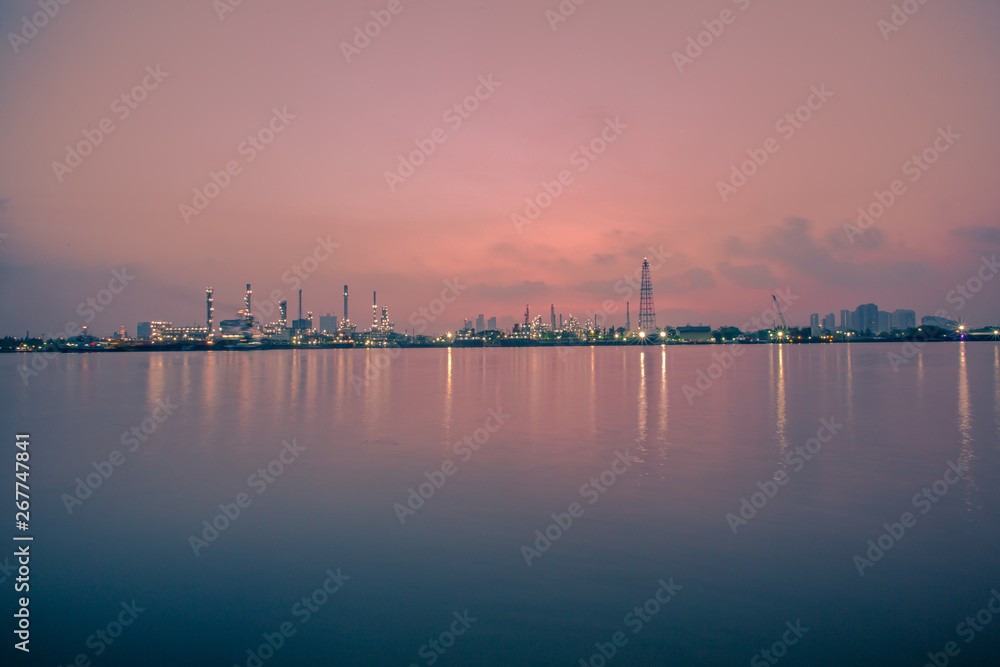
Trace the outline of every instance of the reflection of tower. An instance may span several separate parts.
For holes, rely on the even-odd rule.
[[[630,318],[630,304],[627,300],[626,305],[626,331],[631,331]]]
[[[287,301],[282,299],[279,303],[279,311],[280,315],[279,324],[281,328],[287,328]]]
[[[554,330],[556,329],[556,318],[554,309],[554,305],[553,303],[550,307],[551,328]]]
[[[248,320],[252,319],[251,310],[251,299],[252,295],[251,284],[246,284],[245,299],[245,303],[244,318]]]
[[[644,258],[642,268],[641,295],[639,317],[639,326],[640,330],[649,332],[656,330],[655,315],[649,265],[648,260]]]
[[[214,292],[212,287],[210,286],[206,288],[207,327],[207,335],[210,340],[212,338],[213,318],[213,314],[214,310],[213,305],[213,296]]]
[[[344,306],[343,315],[345,327],[347,324],[349,319],[348,312],[348,285],[344,284]]]

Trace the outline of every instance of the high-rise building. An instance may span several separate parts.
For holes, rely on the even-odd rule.
[[[889,312],[879,310],[877,313],[877,333],[888,333],[891,329],[891,318]]]
[[[874,333],[878,331],[878,308],[876,304],[871,303],[859,305],[855,312],[855,318],[853,324],[853,328],[860,333],[864,333],[867,331]]]
[[[822,325],[823,329],[829,332],[833,332],[836,328],[835,321],[836,319],[834,313],[829,313],[823,318]]]
[[[642,275],[640,293],[641,295],[639,317],[639,327],[641,331],[651,332],[656,330],[655,313],[649,263],[645,257],[642,266]]]
[[[903,331],[916,327],[916,323],[915,310],[896,309],[891,315],[891,319],[890,323],[891,329],[895,329]]]
[[[556,328],[556,317],[554,309],[554,304],[550,305],[550,311],[551,327],[554,331]]]
[[[476,332],[483,332],[486,328],[484,314],[479,314],[476,320]]]
[[[842,331],[846,331],[854,329],[853,322],[853,311],[844,309],[840,310],[840,327]]]
[[[814,313],[810,315],[810,335],[813,337],[818,337],[820,334],[819,313]]]
[[[488,319],[487,324],[487,330],[497,330],[497,318],[494,316]]]

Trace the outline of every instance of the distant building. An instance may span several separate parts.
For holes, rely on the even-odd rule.
[[[916,327],[916,322],[915,311],[911,310],[897,309],[891,315],[891,319],[890,323],[891,329],[895,329],[903,331]]]
[[[479,314],[476,320],[476,331],[479,332],[486,330],[486,325],[485,321],[484,314]]]
[[[828,332],[834,332],[836,327],[835,320],[835,316],[833,313],[829,313],[823,318],[822,325],[823,329]]]
[[[497,319],[495,316],[489,318],[487,322],[487,330],[497,330]]]
[[[712,340],[711,327],[709,326],[698,325],[698,326],[687,325],[676,328],[677,334],[681,339],[691,341],[705,341]]]
[[[327,313],[327,315],[320,315],[319,320],[320,330],[321,332],[332,333],[338,331],[338,316]]]
[[[853,325],[854,330],[863,333],[867,331],[876,332],[878,329],[878,306],[872,303],[860,305],[855,311],[855,315]]]
[[[844,331],[855,329],[853,322],[853,311],[844,309],[840,310],[840,328]]]
[[[810,315],[810,335],[813,337],[819,337],[821,333],[820,329],[819,318],[819,313],[814,313]]]
[[[891,329],[891,316],[889,312],[879,310],[877,313],[877,333],[888,333]]]

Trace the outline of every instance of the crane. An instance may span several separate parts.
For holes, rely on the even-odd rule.
[[[778,314],[780,318],[782,324],[782,328],[779,332],[779,338],[782,334],[782,330],[787,335],[788,327],[785,318],[778,302],[775,295],[771,295],[773,300]]]

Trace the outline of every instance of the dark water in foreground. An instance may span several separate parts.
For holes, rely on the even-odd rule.
[[[991,343],[932,344],[895,373],[886,359],[889,345],[751,346],[699,396],[684,392],[726,347],[404,350],[395,358],[364,350],[61,355],[25,387],[14,370],[22,355],[0,355],[4,469],[13,470],[15,431],[31,434],[31,658],[3,664],[69,665],[82,653],[94,665],[557,665],[603,664],[602,648],[610,665],[764,665],[763,649],[783,665],[923,665],[953,641],[952,665],[992,665],[1000,653],[1000,614],[988,611],[991,589],[1000,590],[1000,350]],[[14,658],[12,576],[2,572],[4,654]],[[79,502],[76,479],[96,481],[95,465],[111,474]],[[869,566],[859,559],[879,537],[889,549]],[[6,504],[10,522],[0,538],[12,546],[14,503]],[[3,497],[15,483],[8,471]]]

